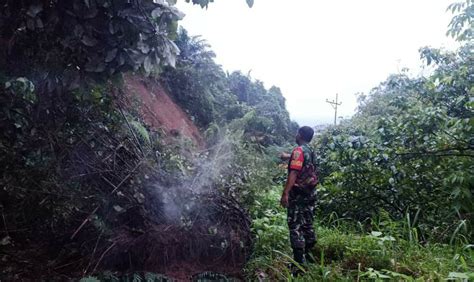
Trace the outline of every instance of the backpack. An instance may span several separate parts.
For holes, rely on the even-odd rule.
[[[314,163],[314,153],[312,149],[311,152],[311,162],[309,163],[304,163],[303,167],[299,172],[296,181],[295,185],[304,188],[310,188],[312,189],[316,187],[319,182],[318,176],[315,164]]]

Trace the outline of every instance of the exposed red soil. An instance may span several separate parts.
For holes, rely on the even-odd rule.
[[[140,113],[145,123],[149,126],[155,129],[163,129],[167,133],[173,135],[182,135],[190,139],[200,148],[204,147],[204,143],[203,138],[199,130],[187,115],[171,98],[158,81],[145,78],[137,75],[127,74],[124,79],[125,81],[125,91],[131,107],[137,106]]]

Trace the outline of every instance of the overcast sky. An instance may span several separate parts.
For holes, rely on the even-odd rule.
[[[245,0],[216,0],[207,10],[178,0],[178,8],[187,15],[181,23],[192,35],[200,35],[209,42],[217,56],[217,62],[227,71],[240,70],[246,74],[250,69],[252,78],[263,81],[267,88],[273,85],[280,87],[287,101],[287,107],[292,118],[302,125],[313,125],[333,122],[334,110],[324,101],[334,99],[337,92],[342,102],[338,116],[351,116],[357,106],[355,93],[362,92],[366,93],[392,73],[397,73],[407,66],[414,75],[420,73],[422,64],[419,58],[418,48],[425,46],[455,48],[454,40],[445,36],[451,14],[446,11],[446,7],[455,0],[255,0],[254,8],[248,8]]]

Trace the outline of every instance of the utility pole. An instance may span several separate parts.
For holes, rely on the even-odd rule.
[[[331,105],[334,109],[335,110],[334,121],[334,125],[338,124],[337,123],[337,110],[338,106],[342,104],[342,102],[339,102],[338,104],[338,95],[336,92],[336,100],[330,101],[327,99],[326,100],[327,103],[331,104]]]

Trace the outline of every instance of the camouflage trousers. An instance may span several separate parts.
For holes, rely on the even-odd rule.
[[[316,201],[316,189],[314,188],[309,189],[294,187],[290,190],[289,199],[289,205],[287,211],[287,219],[289,228],[291,247],[294,249],[302,249],[307,251],[313,247],[316,242],[316,235],[314,231],[313,225],[314,213]]]

